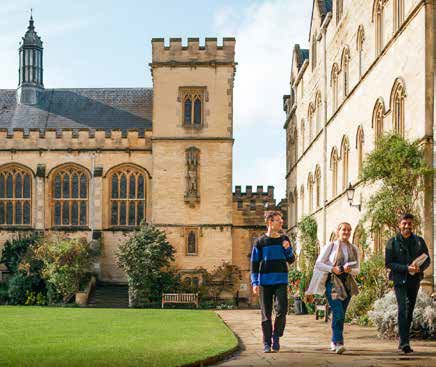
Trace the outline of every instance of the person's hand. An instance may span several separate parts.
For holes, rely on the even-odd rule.
[[[340,275],[342,273],[340,268],[339,266],[335,266],[334,268],[333,266],[332,272],[337,275]]]
[[[286,249],[287,249],[291,246],[290,245],[289,241],[285,240],[284,242],[283,240],[282,246]]]
[[[417,265],[412,265],[408,266],[408,271],[412,273],[416,273],[420,272],[419,266]]]
[[[352,269],[350,265],[346,265],[345,267],[344,265],[344,272],[346,273],[350,273]]]
[[[259,286],[255,285],[254,287],[253,285],[253,293],[254,295],[258,295],[259,293]]]

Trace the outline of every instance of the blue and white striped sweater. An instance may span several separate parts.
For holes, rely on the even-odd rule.
[[[288,237],[284,235],[277,238],[268,237],[267,235],[263,235],[254,242],[251,258],[251,279],[252,285],[265,285],[288,284],[288,270],[287,263],[291,263],[294,262],[295,258],[292,247],[286,249],[282,246],[284,241],[290,241]]]

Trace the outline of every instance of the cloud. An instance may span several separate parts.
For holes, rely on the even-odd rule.
[[[236,60],[238,64],[235,80],[234,101],[234,124],[235,128],[234,175],[236,185],[275,185],[275,198],[279,200],[285,196],[286,191],[285,168],[285,133],[283,127],[285,116],[282,107],[282,95],[290,93],[290,76],[292,52],[294,44],[298,43],[305,47],[307,42],[312,1],[288,0],[269,0],[258,2],[242,9],[229,6],[221,8],[215,15],[214,25],[218,34],[236,36]]]
[[[310,7],[310,1],[284,0],[275,0],[273,1],[265,1],[249,6],[237,14],[235,9],[228,6],[222,8],[215,16],[215,27],[219,34],[234,35],[237,41],[236,52],[236,57],[238,64],[235,83],[235,119],[240,126],[248,126],[260,123],[275,126],[283,125],[284,115],[282,109],[282,94],[289,94],[289,80],[291,65],[292,48],[295,43],[306,43],[308,31],[308,19],[304,16]]]

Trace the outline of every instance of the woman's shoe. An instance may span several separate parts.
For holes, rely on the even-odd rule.
[[[336,354],[340,354],[344,353],[346,349],[345,348],[343,345],[336,345],[335,352]]]
[[[336,348],[336,344],[333,342],[331,342],[330,345],[330,351],[335,352]]]

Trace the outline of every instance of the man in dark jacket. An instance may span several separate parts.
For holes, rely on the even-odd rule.
[[[423,238],[412,233],[414,216],[410,214],[405,214],[400,217],[399,224],[399,233],[387,242],[385,256],[385,265],[390,271],[389,277],[394,283],[394,288],[398,306],[398,326],[400,338],[399,349],[406,354],[413,352],[409,343],[409,331],[413,318],[413,313],[420,284],[420,282],[423,278],[423,272],[430,264],[430,259],[427,246]],[[422,254],[426,254],[427,258],[420,266],[414,263],[414,260]]]
[[[296,259],[288,237],[282,233],[282,229],[283,221],[281,212],[275,211],[270,211],[265,214],[265,220],[268,228],[267,233],[257,238],[253,246],[251,258],[251,279],[254,295],[259,295],[261,309],[263,340],[265,353],[271,352],[271,346],[273,352],[278,352],[280,348],[279,338],[283,335],[286,321],[287,308],[288,304],[287,297],[288,273],[287,263],[291,263]],[[272,314],[273,300],[276,316],[273,328],[271,317]]]

